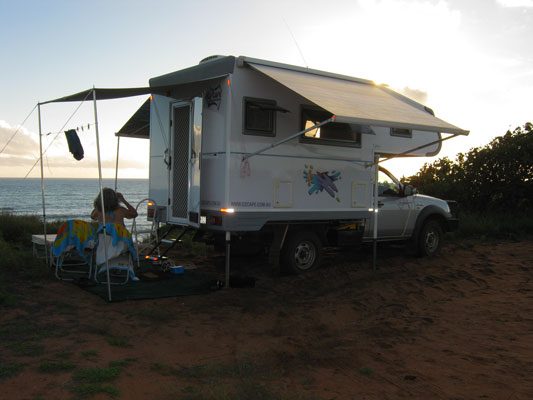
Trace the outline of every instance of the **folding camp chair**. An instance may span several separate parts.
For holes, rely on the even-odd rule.
[[[59,227],[59,228],[51,249],[53,263],[55,264],[55,274],[58,279],[70,281],[82,278],[90,279],[92,276],[93,263],[92,258],[94,243],[94,229],[90,223],[82,220],[68,220]]]
[[[133,244],[132,237],[130,233],[123,224],[118,224],[108,223],[99,227],[97,232],[96,255],[95,260],[96,266],[95,277],[95,281],[99,283],[107,283],[107,269],[109,266],[109,278],[110,284],[126,284],[130,279],[137,280],[134,270],[134,263],[137,258],[137,254]]]

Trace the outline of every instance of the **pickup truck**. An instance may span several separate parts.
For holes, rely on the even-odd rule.
[[[439,253],[443,240],[444,233],[456,230],[458,226],[458,220],[455,210],[456,203],[420,194],[411,186],[404,185],[385,168],[380,167],[378,177],[378,224],[377,241],[382,242],[402,241],[411,245],[419,256],[433,257]],[[301,227],[288,232],[287,237],[283,241],[280,253],[280,261],[289,272],[300,273],[316,268],[320,264],[322,256],[322,246],[326,245],[340,246],[373,241],[373,220],[375,213],[372,213],[372,217],[361,224],[348,222],[345,226],[337,224],[333,227],[328,225],[310,225]],[[343,229],[349,226],[353,229]]]

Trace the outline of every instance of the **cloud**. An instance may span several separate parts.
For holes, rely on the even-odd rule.
[[[17,127],[13,127],[5,121],[0,120],[0,150],[7,144],[11,137],[13,138],[1,155],[6,156],[26,156],[39,153],[39,145],[37,140],[32,137],[30,132],[26,128],[22,127],[19,129],[15,136],[13,136],[17,130]]]
[[[39,156],[39,144],[32,133],[22,126],[15,135],[17,128],[0,119],[0,150],[9,142],[6,148],[0,155],[0,176],[25,176],[33,168],[30,176],[39,176],[39,164],[35,165]],[[77,162],[68,151],[66,143],[60,142],[56,145],[61,148],[60,154],[53,154],[53,146],[43,158],[46,176],[97,177],[97,163],[96,156],[86,151],[85,158]],[[146,169],[148,160],[139,159],[133,160],[122,157],[119,163],[119,175],[130,177],[143,176]],[[116,162],[113,156],[102,160],[102,169],[106,171],[104,175],[109,176],[114,175]],[[46,148],[50,140],[48,137],[42,148]]]
[[[497,3],[501,6],[510,8],[525,7],[533,7],[533,0],[496,0]]]
[[[406,86],[402,89],[399,92],[412,99],[420,103],[425,105],[427,103],[428,93],[424,91],[418,89],[414,89]]]

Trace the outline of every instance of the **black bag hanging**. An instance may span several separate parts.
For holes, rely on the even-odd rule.
[[[72,130],[65,131],[65,133],[69,148],[69,150],[73,155],[75,159],[79,161],[80,160],[84,158],[84,151],[82,145],[78,136],[75,130],[71,129]]]

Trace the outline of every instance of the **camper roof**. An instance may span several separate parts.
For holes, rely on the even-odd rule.
[[[433,111],[421,104],[382,85],[378,85],[371,81],[327,72],[267,61],[243,57],[238,57],[238,65],[242,67],[248,66],[269,77],[335,115],[338,122],[371,125],[448,133],[459,135],[467,135],[468,131],[464,130],[435,117]]]
[[[236,67],[251,68],[272,79],[333,114],[338,122],[389,127],[463,135],[469,132],[436,117],[433,111],[427,107],[382,85],[378,85],[371,81],[333,73],[241,56],[237,58],[233,56],[217,56],[204,59],[201,64],[150,79],[150,87],[154,93],[164,92],[169,97],[183,98],[200,93],[226,76],[233,73]],[[143,104],[139,110],[117,134],[121,136],[148,137],[148,120],[146,111],[149,105]]]

